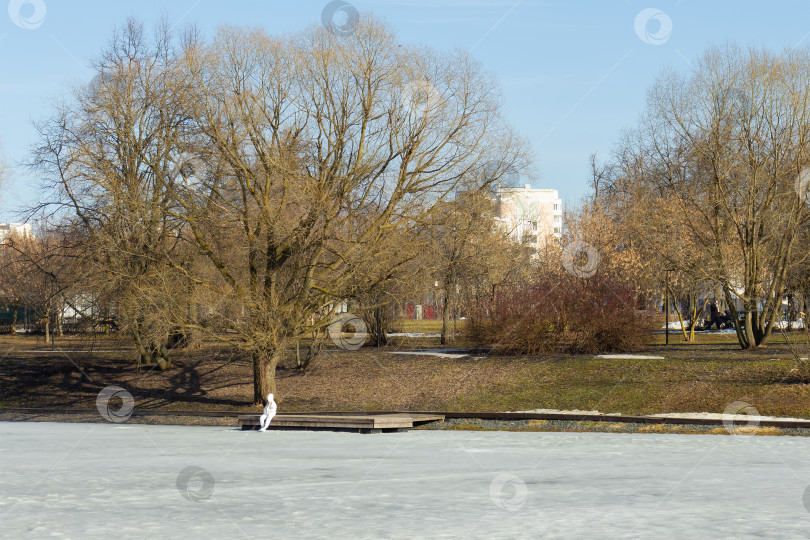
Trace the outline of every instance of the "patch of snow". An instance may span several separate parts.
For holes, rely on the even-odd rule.
[[[794,330],[804,329],[804,323],[802,319],[794,321],[790,324],[790,328]],[[789,326],[787,321],[777,321],[774,325],[775,328],[780,329],[785,329]]]
[[[601,355],[596,355],[595,358],[618,359],[635,359],[652,360],[665,359],[664,357],[660,356],[637,355],[629,354],[603,354]]]
[[[418,338],[437,338],[441,337],[441,334],[434,334],[407,332],[399,332],[395,333],[386,333],[386,337],[395,337]]]
[[[80,349],[82,348],[73,349],[42,349],[20,350],[14,352],[27,353],[33,353],[40,354],[45,353],[49,354],[58,353],[68,354],[75,353],[83,353],[87,352],[100,353],[104,352],[109,353],[119,353],[128,349],[95,349],[91,347]]]
[[[541,409],[531,409],[533,410],[515,411],[506,411],[509,412],[528,413],[535,414],[562,414],[581,415],[585,414],[590,415],[621,415],[621,413],[606,413],[596,410],[577,410]]]
[[[736,332],[734,328],[728,328],[730,329],[712,330],[695,330],[699,335],[714,334],[735,334]],[[653,333],[662,334],[666,331],[663,330],[658,330]],[[664,325],[662,328],[666,328]]]
[[[794,321],[790,324],[790,328],[796,330],[804,329],[804,323],[802,319]],[[729,329],[723,329],[718,331],[716,330],[712,331],[698,330],[701,334],[710,333],[733,333],[736,331],[733,328]],[[679,321],[669,322],[669,329],[671,330],[681,331],[682,327]],[[773,328],[780,329],[784,329],[788,327],[788,321],[776,321]],[[685,330],[689,330],[688,322],[684,321]],[[665,330],[667,325],[662,325],[660,329]]]
[[[443,358],[451,358],[455,359],[464,358],[470,356],[469,354],[447,353],[443,352],[425,351],[391,351],[391,354],[410,355],[420,355],[433,356]]]
[[[675,322],[670,322],[668,326],[670,330],[677,330],[681,331],[682,327],[681,323],[678,321],[673,321]],[[661,327],[662,329],[666,329],[667,325],[666,324]],[[685,326],[688,331],[688,323],[686,323]]]
[[[737,421],[742,420],[746,420],[750,422],[767,420],[804,421],[810,421],[808,418],[797,418],[766,416],[744,415],[740,415],[721,413],[699,412],[681,412],[677,413],[660,413],[648,415],[629,415],[632,416],[640,416],[660,418],[682,418],[699,419],[732,420]],[[605,413],[598,410],[578,410],[542,409],[531,409],[533,410],[513,411],[505,411],[510,412],[537,414],[601,415],[610,416],[622,415],[624,413]]]
[[[777,417],[771,416],[747,415],[719,413],[701,412],[686,412],[684,413],[662,413],[646,415],[652,417],[660,417],[683,418],[698,419],[731,420],[738,421],[743,420],[749,422],[780,420],[789,421],[810,421],[810,419],[806,418]]]

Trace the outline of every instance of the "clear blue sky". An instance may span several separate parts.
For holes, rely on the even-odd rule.
[[[587,190],[591,152],[607,158],[622,129],[634,124],[643,109],[647,89],[666,65],[686,70],[707,46],[728,41],[777,49],[810,44],[810,2],[803,0],[774,2],[681,0],[550,1],[534,0],[350,0],[359,12],[370,11],[391,24],[403,41],[422,43],[438,49],[463,48],[471,51],[501,81],[506,117],[530,140],[536,154],[534,187],[558,189],[566,205],[576,203]],[[150,24],[163,15],[180,24],[196,22],[209,37],[223,23],[261,26],[271,32],[296,31],[321,20],[325,0],[220,2],[211,0],[125,1],[3,0],[9,7],[0,11],[0,148],[13,167],[11,177],[0,194],[0,221],[13,219],[17,209],[38,199],[37,181],[17,165],[25,159],[35,136],[30,122],[48,114],[52,100],[64,94],[68,85],[88,82],[93,74],[87,66],[105,44],[114,28],[132,15]]]

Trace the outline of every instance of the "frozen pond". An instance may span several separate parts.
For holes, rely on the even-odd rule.
[[[713,537],[804,538],[810,535],[810,461],[810,439],[788,437],[419,431],[378,435],[313,432],[242,432],[232,428],[93,424],[0,423],[0,536],[7,538],[261,538],[396,538],[405,537],[586,538]]]

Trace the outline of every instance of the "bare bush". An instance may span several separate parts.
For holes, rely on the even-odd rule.
[[[501,289],[493,300],[477,307],[469,328],[473,339],[481,345],[493,346],[499,353],[535,355],[558,352],[597,354],[637,351],[649,344],[656,321],[645,312],[636,309],[633,293],[623,285],[612,283],[606,276],[595,276],[586,280],[562,273],[555,280],[547,279],[524,285],[512,285]]]

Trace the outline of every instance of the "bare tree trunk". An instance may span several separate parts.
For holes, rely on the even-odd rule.
[[[267,403],[267,395],[271,393],[276,395],[275,374],[276,368],[282,357],[284,350],[280,348],[274,351],[261,350],[253,352],[253,372],[254,392],[252,405],[257,406],[261,406]]]
[[[140,366],[145,365],[149,365],[149,355],[146,347],[143,341],[142,336],[136,324],[131,331],[133,339],[134,339],[138,355],[137,365]]]
[[[739,315],[735,306],[730,288],[728,285],[723,285],[723,293],[732,316],[735,329],[739,343],[742,349],[748,349],[750,341],[749,341],[747,329],[742,329],[740,325]],[[750,313],[746,313],[746,328],[749,325]]]
[[[702,311],[704,311],[708,302],[708,297],[704,300],[703,304],[699,309],[698,304],[698,294],[694,292],[691,301],[692,305],[691,322],[689,330],[689,341],[694,341],[694,337],[695,329],[697,324],[697,320],[698,314]]]
[[[450,322],[450,315],[452,307],[450,291],[451,287],[447,287],[445,291],[443,302],[442,324],[441,333],[441,338],[440,342],[443,346],[447,344],[449,340]]]
[[[689,336],[684,325],[684,319],[676,297],[672,287],[668,285],[669,294],[671,298],[677,314],[683,336],[686,341],[690,340]],[[669,309],[669,306],[666,306],[666,309]]]
[[[746,309],[745,320],[745,326],[744,330],[746,338],[746,342],[743,348],[750,349],[757,349],[757,338],[755,334],[755,326],[757,323],[757,308],[756,301],[749,300],[744,303]]]
[[[300,343],[296,341],[296,368],[304,371],[310,364],[321,352],[323,345],[323,340],[320,335],[321,331],[319,330],[313,333],[312,341],[307,348],[305,357],[302,361],[300,354]]]
[[[138,355],[137,366],[150,366],[157,365],[161,371],[169,369],[172,365],[166,344],[168,340],[168,337],[160,342],[151,337],[147,337],[138,324],[135,324],[131,330],[132,336],[135,342]]]

